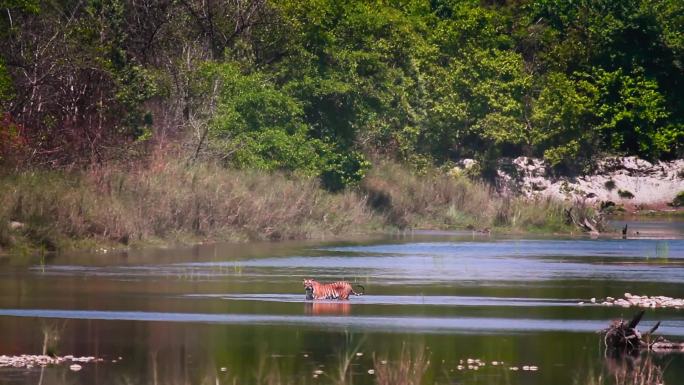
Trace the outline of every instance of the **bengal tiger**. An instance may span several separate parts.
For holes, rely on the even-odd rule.
[[[341,281],[325,284],[320,283],[312,279],[303,280],[306,293],[306,300],[323,299],[331,299],[348,300],[351,293],[358,296],[362,295],[365,290],[364,286],[358,285],[363,291],[363,292],[358,293],[354,291],[351,284],[346,281]]]

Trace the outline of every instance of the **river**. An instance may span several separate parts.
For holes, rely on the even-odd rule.
[[[420,232],[347,241],[199,245],[185,248],[104,253],[81,253],[29,260],[0,259],[0,355],[39,354],[45,350],[59,355],[94,356],[104,361],[83,363],[81,371],[71,371],[68,364],[29,368],[0,368],[0,384],[334,384],[342,367],[349,384],[374,384],[379,366],[396,364],[402,349],[410,356],[422,351],[427,362],[424,384],[588,384],[610,368],[598,332],[616,318],[630,318],[638,310],[590,304],[590,298],[619,297],[626,293],[684,297],[684,230],[680,223],[664,224],[665,236],[653,237],[649,232],[658,222],[631,225],[644,230],[639,239],[603,239],[532,237],[516,238],[463,233]],[[305,277],[326,281],[344,279],[363,285],[366,294],[346,301],[306,301],[302,281]],[[660,320],[659,335],[684,341],[684,309],[649,309],[640,326],[643,331]],[[684,353],[654,357],[664,372],[666,385],[684,383]]]

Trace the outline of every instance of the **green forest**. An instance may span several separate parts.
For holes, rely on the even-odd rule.
[[[635,155],[652,161],[683,156],[684,121],[684,2],[677,0],[523,0],[519,1],[423,0],[350,1],[346,0],[146,0],[0,0],[0,161],[6,168],[61,168],[142,159],[160,148],[182,149],[188,160],[210,159],[231,168],[277,170],[317,177],[333,192],[360,181],[375,159],[395,159],[421,169],[468,157],[478,159],[484,176],[500,158],[524,155],[542,157],[560,171],[577,171],[602,155]]]

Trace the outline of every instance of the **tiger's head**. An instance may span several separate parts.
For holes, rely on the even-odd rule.
[[[314,290],[314,284],[316,281],[312,279],[305,279],[303,282],[305,289],[306,295],[306,299],[310,300],[314,298],[313,294]]]

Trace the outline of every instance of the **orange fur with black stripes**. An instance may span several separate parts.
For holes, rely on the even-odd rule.
[[[304,280],[304,285],[306,292],[306,296],[308,300],[317,299],[331,299],[348,300],[351,293],[358,296],[363,294],[363,292],[359,293],[355,292],[349,282],[345,281],[340,281],[332,283],[323,284],[311,279]],[[362,288],[364,286],[356,285]]]

